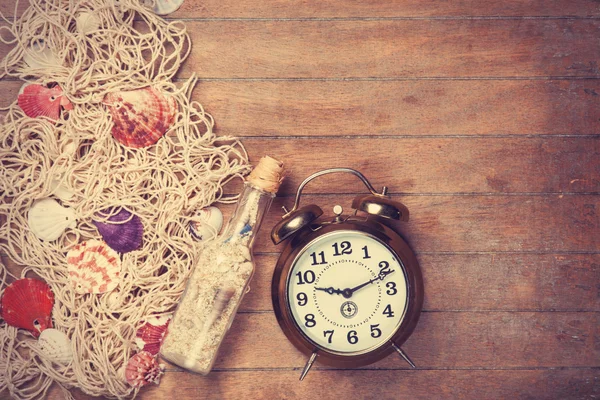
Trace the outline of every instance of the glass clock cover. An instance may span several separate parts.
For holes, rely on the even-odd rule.
[[[286,286],[287,302],[293,320],[306,339],[327,352],[342,355],[354,355],[371,351],[387,343],[402,323],[408,304],[408,287],[405,269],[395,253],[383,243],[367,233],[348,230],[341,230],[322,235],[311,242],[297,255],[292,263]]]

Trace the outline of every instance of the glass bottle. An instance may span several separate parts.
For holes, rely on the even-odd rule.
[[[269,209],[276,192],[281,182],[283,169],[281,163],[269,157],[264,157],[245,182],[234,212],[226,228],[218,238],[204,246],[199,262],[191,274],[160,351],[162,357],[171,362],[191,371],[206,374],[211,370],[222,342],[231,325],[254,272],[254,263],[252,248],[263,218]]]

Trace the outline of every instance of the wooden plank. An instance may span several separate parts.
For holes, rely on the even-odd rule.
[[[431,311],[502,311],[600,311],[600,254],[583,255],[573,254],[459,254],[455,255],[439,254],[423,254],[418,257],[424,277],[425,289],[424,311]],[[256,258],[256,271],[250,286],[251,290],[245,297],[240,307],[241,312],[270,311],[273,309],[270,295],[272,275],[278,254],[259,254]],[[16,274],[20,273],[20,268],[7,257],[3,255],[2,260],[11,273]]]
[[[425,287],[424,311],[468,310],[473,311],[504,310],[567,311],[573,310],[592,311],[600,311],[600,254],[589,255],[523,254],[461,254],[455,255],[423,254],[418,257],[422,269]],[[270,293],[272,274],[278,255],[258,255],[256,271],[251,286],[251,290],[246,296],[241,306],[241,311],[273,310]]]
[[[186,23],[195,47],[179,75],[186,78],[193,72],[204,78],[384,78],[401,79],[447,77],[512,77],[576,76],[583,77],[600,77],[597,61],[600,57],[597,34],[597,22],[593,20],[541,20],[533,19],[511,20],[432,20],[425,24],[421,20],[349,21],[251,21],[229,20],[190,21]],[[0,58],[7,53],[9,46],[0,45]]]
[[[507,368],[556,367],[599,367],[600,353],[597,343],[600,332],[600,315],[596,313],[576,312],[572,313],[554,312],[539,313],[531,312],[436,312],[423,314],[415,331],[403,347],[419,368]],[[302,367],[306,361],[306,357],[296,349],[285,337],[272,313],[248,314],[238,314],[222,346],[215,365],[216,369],[248,369],[295,368]],[[371,365],[372,368],[411,369],[400,357],[394,355]]]
[[[447,398],[476,399],[488,398],[582,399],[597,397],[600,393],[600,374],[597,369],[523,370],[473,370],[469,371],[455,370],[446,371],[426,370],[392,370],[376,371],[354,370],[325,370],[313,367],[304,382],[298,382],[299,370],[237,371],[214,371],[205,376],[169,370],[162,378],[159,386],[153,385],[144,387],[139,394],[140,399],[174,398],[231,399],[283,399],[310,398],[317,393],[335,393],[336,397],[345,399],[373,398],[390,400],[404,398],[416,399]],[[63,394],[54,386],[49,393],[48,400],[63,400]],[[73,396],[79,400],[92,398],[72,389]]]
[[[289,140],[274,138],[247,139],[243,142],[255,162],[264,153],[284,161],[289,174],[279,194],[295,194],[296,189],[309,173],[321,169],[344,166],[356,168],[372,180],[372,184],[379,187],[386,184],[393,193],[497,193],[600,192],[600,136],[595,137],[519,138],[371,138],[300,138]],[[339,174],[318,179],[307,187],[307,193],[344,193],[365,191],[364,186],[359,180],[349,174]]]
[[[600,373],[593,369],[576,370],[466,371],[358,371],[340,370],[324,371],[313,368],[302,383],[298,381],[299,371],[265,371],[213,372],[205,377],[187,373],[169,372],[163,377],[160,385],[144,388],[140,393],[142,399],[165,398],[245,399],[289,399],[312,398],[326,394],[342,399],[430,399],[434,398],[459,399],[517,399],[576,399],[593,398],[600,394],[599,384]]]
[[[416,135],[559,134],[600,134],[600,80],[521,81],[499,80],[457,80],[427,81],[200,81],[193,96],[216,118],[217,131],[238,136],[316,136],[335,135],[360,136],[383,135]]]
[[[504,252],[551,253],[580,252],[597,253],[600,248],[600,222],[598,218],[600,207],[600,196],[594,195],[548,195],[490,196],[417,195],[413,196],[392,196],[392,198],[405,204],[411,212],[410,222],[395,224],[398,231],[405,237],[417,254],[430,253],[445,253],[482,252],[491,253]],[[281,218],[281,205],[291,207],[292,199],[277,197],[260,230],[255,245],[255,253],[276,253],[283,249],[284,244],[275,247],[270,240],[270,230]],[[340,195],[307,195],[302,197],[301,205],[317,204],[325,211],[324,215],[332,217],[332,207],[338,203],[349,213],[351,201],[355,194]],[[232,206],[221,206],[227,215],[231,212]]]
[[[179,76],[189,76],[193,70],[201,77],[220,78],[334,78],[357,77],[382,78],[449,77],[586,76],[599,76],[597,61],[600,57],[597,34],[597,23],[593,20],[433,20],[425,24],[414,20],[371,21],[230,21],[188,22],[188,26],[195,48]]]
[[[597,214],[600,209],[600,196],[564,196],[560,195],[544,196],[424,196],[392,197],[408,206],[412,219],[407,223],[398,224],[397,228],[418,253],[429,252],[550,252],[597,252],[600,247],[600,222]],[[268,214],[255,245],[257,251],[264,252],[282,251],[283,246],[275,247],[269,237],[270,229],[281,217],[280,207],[284,204],[289,207],[292,203],[291,199],[276,198],[272,207],[274,211]],[[339,203],[348,213],[353,195],[302,196],[302,205],[317,204],[325,211],[325,215],[332,216],[332,207]]]
[[[216,119],[216,132],[237,136],[365,136],[398,135],[410,136],[437,135],[587,134],[600,134],[600,80],[461,80],[427,81],[200,81],[193,95],[193,99],[201,102]],[[0,81],[0,91],[5,94],[0,101],[0,106],[6,106],[16,99],[21,81]]]
[[[474,17],[543,17],[572,16],[583,17],[598,16],[600,12],[596,3],[588,0],[559,1],[547,2],[537,0],[524,2],[520,0],[511,0],[500,2],[489,0],[474,1],[470,0],[463,0],[448,2],[424,2],[416,0],[399,0],[391,2],[379,1],[356,2],[349,0],[330,2],[308,2],[300,0],[287,1],[281,0],[266,2],[257,2],[249,0],[237,1],[206,0],[201,2],[185,1],[178,11],[167,16],[167,18],[355,18],[359,17],[372,18],[436,18],[469,16]],[[13,16],[15,0],[8,0],[0,3],[0,11],[6,16]],[[19,4],[19,15],[27,6],[29,1],[21,0]]]
[[[243,142],[254,162],[265,153],[284,161],[289,175],[280,191],[280,195],[291,195],[308,173],[319,169],[346,166],[358,169],[370,179],[375,186],[387,185],[392,193],[414,194],[435,193],[600,193],[600,136],[582,137],[541,137],[471,138],[457,137],[441,138],[437,137],[415,138],[356,138],[340,137],[310,138],[246,138]],[[306,193],[338,193],[359,192],[365,190],[360,181],[352,176],[339,174],[334,177],[322,178],[307,187]],[[241,185],[235,184],[226,188],[228,193],[238,193]],[[391,162],[398,168],[388,168]],[[322,157],[325,150],[329,157]]]

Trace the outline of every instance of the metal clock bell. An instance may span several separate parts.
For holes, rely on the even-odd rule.
[[[300,350],[310,356],[299,380],[303,380],[317,357],[323,364],[339,367],[356,367],[372,363],[396,352],[414,368],[414,364],[401,348],[416,327],[422,308],[424,288],[420,268],[412,249],[393,228],[394,221],[408,221],[408,210],[404,205],[389,198],[385,186],[379,194],[360,172],[347,168],[334,168],[318,172],[305,179],[298,187],[294,205],[273,228],[271,238],[276,245],[287,240],[276,266],[272,282],[272,299],[275,313],[281,328],[290,341]],[[351,205],[355,212],[344,216],[341,206],[334,206],[334,218],[320,218],[324,213],[316,204],[299,207],[302,190],[313,178],[332,173],[350,173],[361,179],[371,193],[357,196]]]

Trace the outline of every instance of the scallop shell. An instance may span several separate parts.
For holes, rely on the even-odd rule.
[[[120,143],[127,147],[138,148],[146,147],[154,144],[166,133],[174,121],[177,108],[175,97],[164,95],[152,87],[148,87],[131,91],[123,91],[106,94],[104,101],[108,107],[113,119],[112,136]]]
[[[25,52],[23,56],[23,59],[28,66],[33,69],[46,69],[49,67],[62,66],[62,63],[50,48],[43,40],[38,40],[29,47]]]
[[[40,350],[49,360],[62,365],[68,365],[73,359],[73,352],[71,342],[68,336],[62,332],[56,329],[46,329],[39,336],[38,342]]]
[[[50,241],[58,239],[67,228],[75,228],[76,224],[76,216],[73,209],[61,206],[56,200],[50,198],[46,198],[34,202],[28,213],[28,224],[31,231],[40,239]]]
[[[152,10],[158,15],[166,15],[175,12],[183,4],[184,0],[155,0]],[[152,5],[152,0],[145,0],[144,3],[148,6]]]
[[[210,206],[202,209],[190,220],[189,226],[191,234],[198,240],[210,240],[217,236],[223,225],[223,215],[220,209],[214,206]]]
[[[24,278],[15,281],[4,290],[1,302],[1,315],[8,325],[28,330],[36,337],[46,329],[52,327],[51,315],[54,302],[54,295],[50,287],[44,282],[40,280],[29,278]]]
[[[18,96],[18,104],[27,116],[33,118],[44,116],[49,118],[55,121],[59,119],[60,115],[61,107],[70,111],[73,107],[69,100],[63,94],[62,90],[58,85],[51,88],[45,86],[34,84],[30,84],[22,88],[22,92]]]
[[[118,254],[103,242],[98,240],[89,240],[77,245],[67,253],[67,260],[70,283],[76,292],[80,294],[93,293],[103,293],[113,290],[119,283],[121,271],[121,261]]]
[[[134,387],[141,387],[153,382],[157,384],[160,382],[160,378],[164,371],[164,366],[158,363],[152,354],[146,351],[142,351],[130,358],[125,369],[125,378],[130,385]]]
[[[109,217],[107,222],[97,221],[93,221],[108,246],[120,253],[126,253],[140,248],[142,244],[143,234],[143,225],[139,217],[122,208],[118,213]],[[107,214],[112,211],[108,210]]]
[[[76,18],[76,26],[78,31],[85,35],[87,35],[99,29],[101,25],[101,21],[97,16],[92,13],[88,12],[81,12]]]
[[[167,329],[171,319],[171,315],[167,316],[155,317],[155,316],[147,318],[137,331],[135,341],[140,350],[148,352],[155,356],[159,351],[167,331]]]

